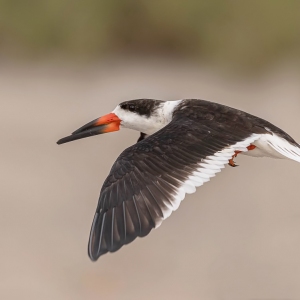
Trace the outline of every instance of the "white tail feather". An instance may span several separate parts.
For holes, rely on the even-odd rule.
[[[263,156],[267,156],[275,158],[287,158],[300,162],[300,145],[299,147],[295,145],[292,144],[283,138],[279,136],[274,133],[270,134],[262,134],[260,138],[254,144],[260,151],[262,155]],[[249,151],[250,156],[252,151]]]

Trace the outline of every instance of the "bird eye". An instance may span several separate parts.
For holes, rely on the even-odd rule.
[[[135,111],[135,105],[131,104],[130,103],[128,107],[129,111],[131,111],[131,112]]]

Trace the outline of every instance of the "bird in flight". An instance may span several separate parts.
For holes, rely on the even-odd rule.
[[[267,121],[242,111],[223,105],[208,101],[195,99],[188,99],[173,101],[165,101],[149,99],[137,99],[120,103],[112,112],[89,123],[80,128],[67,137],[61,139],[56,143],[60,144],[95,135],[116,131],[122,128],[127,128],[139,131],[140,135],[137,143],[124,150],[114,163],[109,174],[102,187],[89,238],[88,251],[89,257],[94,261],[107,252],[114,252],[139,237],[147,236],[151,230],[160,226],[163,220],[179,207],[186,194],[194,193],[197,187],[201,186],[228,164],[232,167],[236,166],[234,159],[238,154],[244,154],[255,157],[287,158],[300,162],[300,145],[290,136],[282,130]]]

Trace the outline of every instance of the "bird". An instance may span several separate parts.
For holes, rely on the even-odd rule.
[[[151,99],[137,99],[122,102],[110,113],[94,120],[81,127],[70,135],[59,140],[56,144],[62,144],[79,139],[127,128],[139,131],[140,135],[137,142],[123,151],[114,163],[101,189],[98,203],[91,228],[88,245],[88,254],[91,260],[95,261],[105,253],[118,251],[123,245],[129,244],[138,237],[143,237],[148,235],[152,229],[156,228],[178,208],[185,195],[194,193],[196,189],[208,181],[224,168],[227,164],[232,167],[237,166],[234,160],[239,153],[255,157],[287,158],[300,163],[300,145],[288,134],[268,121],[245,112],[225,105],[205,100],[195,99],[189,99],[166,101]]]

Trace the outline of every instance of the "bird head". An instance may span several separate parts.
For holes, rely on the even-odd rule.
[[[94,120],[81,127],[68,136],[59,140],[57,143],[61,144],[91,136],[110,132],[117,131],[121,128],[127,128],[139,131],[144,133],[150,135],[162,128],[170,122],[172,118],[172,114],[174,109],[178,103],[178,101],[165,101],[149,99],[139,99],[122,102],[110,113]]]

